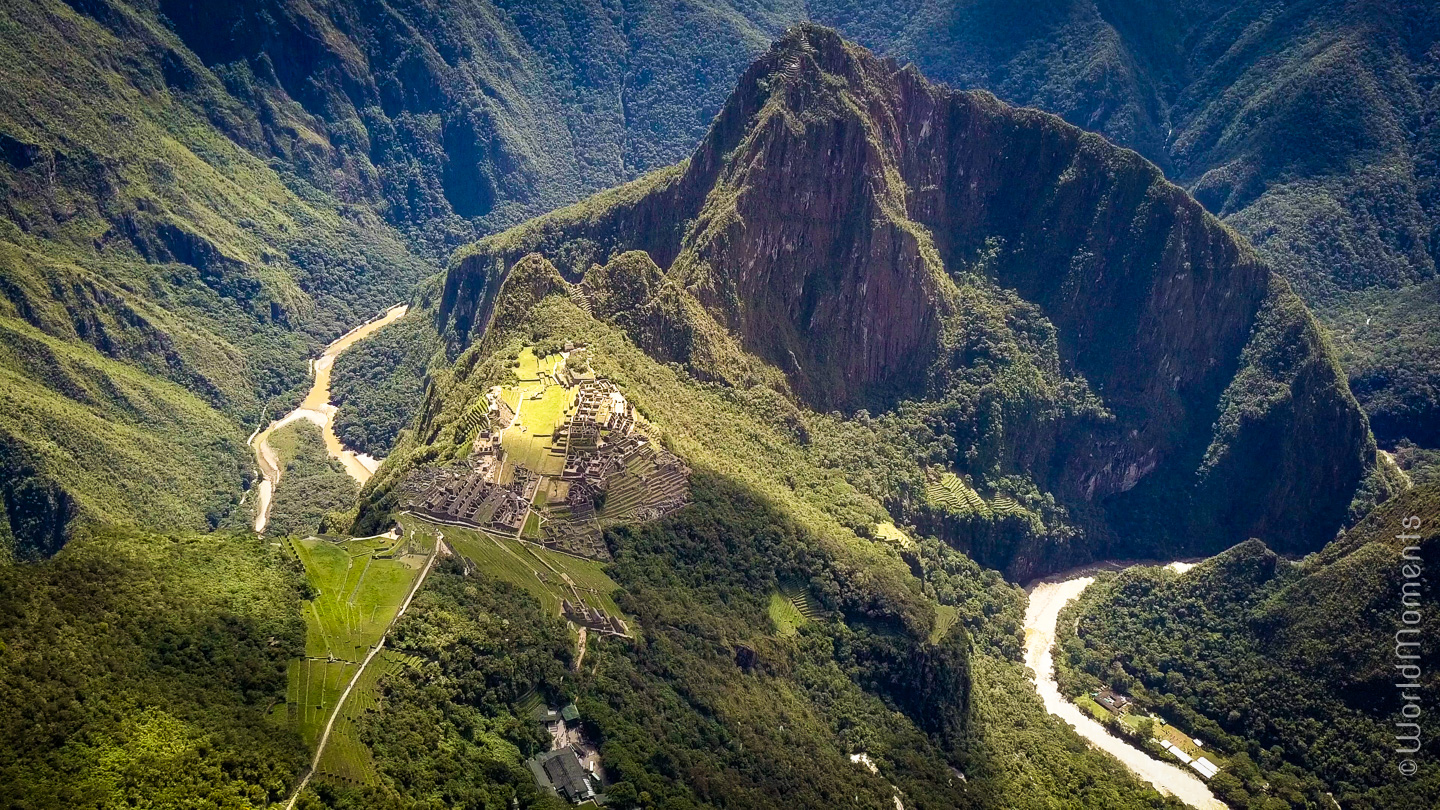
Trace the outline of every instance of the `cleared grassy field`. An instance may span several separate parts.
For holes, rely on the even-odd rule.
[[[523,588],[540,600],[544,609],[555,615],[559,614],[561,600],[574,598],[566,578],[574,585],[583,601],[612,615],[625,617],[609,594],[620,587],[605,574],[600,563],[568,556],[510,538],[446,525],[443,529],[446,540],[455,550],[488,575]],[[425,522],[408,516],[403,520],[421,525]]]
[[[517,422],[501,434],[501,445],[510,463],[518,463],[545,475],[558,475],[563,468],[563,457],[550,453],[553,433],[564,423],[566,411],[574,401],[575,392],[554,384],[537,383],[523,383],[513,389],[506,389],[504,396],[508,403],[513,399],[519,410]]]
[[[783,637],[791,636],[797,633],[800,627],[804,626],[808,621],[791,600],[779,592],[771,593],[768,609],[769,616],[776,629],[777,633]]]
[[[956,622],[958,618],[958,611],[953,605],[937,605],[936,614],[936,621],[930,636],[931,643],[938,643]]]
[[[903,530],[890,521],[886,521],[875,525],[873,533],[876,538],[893,544],[903,548],[915,548],[915,541]]]
[[[1086,695],[1081,695],[1074,702],[1083,709],[1099,722],[1104,723],[1108,721],[1113,715],[1108,710],[1101,706],[1093,699]]]
[[[423,564],[423,557],[410,555],[389,559],[377,559],[375,554],[390,550],[390,542],[382,538],[348,543],[337,543],[313,538],[295,542],[292,547],[305,567],[308,581],[318,592],[317,597],[304,605],[307,628],[307,656],[360,661],[370,646],[377,642],[394,617]]]
[[[522,382],[539,380],[543,376],[551,376],[563,360],[560,354],[553,354],[540,358],[536,356],[532,347],[526,347],[519,353],[515,370],[516,375]]]

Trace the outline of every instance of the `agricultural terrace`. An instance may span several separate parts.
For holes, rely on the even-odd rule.
[[[689,498],[689,469],[676,457],[656,445],[636,411],[619,387],[593,374],[583,348],[541,357],[526,347],[511,368],[517,382],[492,388],[465,409],[452,434],[465,461],[448,467],[415,469],[403,487],[405,509],[434,523],[459,526],[531,542],[553,550],[594,559],[609,559],[601,531],[607,526],[653,520],[686,504]]]
[[[559,553],[492,532],[447,526],[443,529],[446,543],[470,565],[490,577],[519,586],[536,597],[546,611],[555,615],[565,615],[580,624],[587,624],[581,616],[565,614],[565,603],[577,608],[587,608],[626,621],[611,595],[619,586],[604,573],[599,562]],[[422,518],[406,515],[400,518],[402,526],[423,529],[427,524]],[[605,627],[591,627],[602,632],[611,632]]]
[[[366,712],[379,710],[380,706],[380,684],[383,678],[397,674],[404,668],[418,666],[421,659],[386,650],[372,660],[341,709],[316,769],[317,776],[353,784],[375,784],[377,779],[372,755],[367,746],[360,740],[358,724]],[[328,712],[320,721],[321,727],[328,718]]]
[[[807,587],[800,582],[783,583],[779,591],[771,594],[768,613],[777,633],[782,636],[790,636],[796,634],[800,628],[812,621],[823,618],[823,610],[814,602]]]
[[[947,471],[926,484],[926,500],[933,507],[961,516],[976,516],[987,519],[999,515],[1023,512],[1024,508],[1007,494],[997,493],[988,501],[952,472]]]
[[[306,623],[306,657],[290,662],[286,705],[276,714],[298,731],[309,746],[315,746],[338,701],[372,646],[380,642],[435,548],[436,538],[428,528],[399,534],[349,540],[315,537],[284,542],[304,567],[306,579],[317,595],[301,605]],[[351,692],[329,738],[316,774],[359,783],[374,778],[368,753],[353,732],[358,713],[373,705],[379,679],[404,659],[388,652],[375,656]]]

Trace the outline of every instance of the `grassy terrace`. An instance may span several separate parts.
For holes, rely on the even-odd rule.
[[[771,593],[768,609],[769,616],[776,629],[777,633],[782,636],[794,636],[802,626],[808,622],[807,617],[801,613],[793,600],[780,593]]]
[[[438,530],[443,532],[445,542],[472,564],[487,575],[524,588],[540,600],[546,611],[556,615],[560,613],[562,599],[573,599],[576,591],[584,602],[609,614],[626,618],[610,596],[619,586],[604,573],[601,563],[554,552],[544,548],[486,532],[445,525]],[[407,528],[423,529],[432,525],[413,516],[401,516],[401,524]]]
[[[371,752],[359,738],[358,723],[365,713],[379,708],[379,685],[382,679],[418,663],[418,659],[387,650],[378,655],[365,670],[338,716],[329,741],[317,767],[317,775],[354,784],[375,782],[375,769]]]
[[[938,481],[927,484],[926,497],[932,504],[961,515],[975,513],[989,518],[991,512],[990,508],[978,494],[951,472],[944,472]]]
[[[308,580],[318,593],[315,599],[305,604],[307,627],[307,656],[359,661],[389,625],[424,562],[425,554],[406,554],[388,558],[381,556],[392,552],[393,542],[385,539],[336,543],[316,538],[294,541],[291,547],[305,567]]]
[[[307,581],[317,595],[302,605],[306,624],[306,658],[291,661],[286,705],[276,713],[300,732],[308,746],[315,747],[342,693],[372,646],[378,643],[394,619],[434,546],[434,535],[425,527],[410,527],[398,538],[381,537],[347,540],[313,537],[286,543],[304,567]],[[333,729],[316,773],[321,776],[357,784],[372,781],[375,772],[368,752],[356,733],[356,720],[375,705],[379,679],[406,663],[404,656],[384,651],[367,667],[347,699]]]

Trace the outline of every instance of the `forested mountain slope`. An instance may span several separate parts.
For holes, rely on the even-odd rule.
[[[479,243],[456,254],[440,302],[441,324],[458,351],[514,305],[497,299],[509,268],[528,252],[540,251],[592,296],[595,313],[624,327],[645,350],[697,377],[740,387],[767,386],[814,413],[836,412],[837,437],[816,447],[900,516],[949,537],[984,562],[1023,578],[1106,552],[1191,551],[1253,533],[1291,551],[1317,548],[1332,536],[1373,458],[1373,440],[1317,327],[1286,283],[1154,166],[1048,115],[1006,107],[987,94],[954,92],[845,44],[829,30],[802,26],[748,70],[706,139],[688,161]],[[937,504],[933,484],[953,472],[967,488],[1024,508],[972,509]],[[897,435],[910,447],[880,460]]]
[[[357,787],[327,783],[316,794],[325,807],[373,806],[396,798],[403,808],[430,799],[476,807],[480,796],[521,799],[532,782],[509,745],[524,745],[527,714],[515,704],[529,689],[573,699],[603,760],[616,806],[735,807],[893,807],[897,794],[906,807],[1048,807],[1058,795],[1079,808],[1174,807],[1044,714],[1018,662],[1024,593],[937,539],[915,541],[894,529],[882,540],[885,508],[813,457],[797,438],[815,418],[769,387],[712,385],[649,353],[637,332],[585,310],[623,300],[647,281],[646,255],[632,252],[595,271],[595,301],[577,299],[554,265],[539,255],[526,256],[506,274],[489,330],[433,378],[420,417],[362,494],[357,533],[388,525],[400,508],[415,509],[406,483],[421,470],[462,469],[475,458],[476,412],[493,386],[514,384],[522,354],[552,357],[567,344],[586,348],[569,353],[623,392],[656,443],[686,463],[691,502],[655,521],[607,527],[602,545],[634,638],[590,634],[582,666],[573,660],[567,632],[525,596],[491,584],[491,563],[446,565],[398,631],[397,647],[431,662],[394,683],[383,712],[367,715],[361,735],[378,757],[379,785]],[[658,305],[633,312],[662,328],[706,328],[705,315],[677,324]],[[862,753],[876,765],[874,772],[852,758]],[[742,363],[743,348],[724,349]]]
[[[1138,149],[1254,241],[1266,261],[1286,274],[1336,332],[1343,363],[1385,444],[1405,436],[1434,445],[1436,348],[1419,322],[1434,313],[1435,17],[1429,4],[1171,4],[1157,8],[1067,1],[1014,13],[1003,3],[900,2],[606,3],[578,0],[542,2],[232,3],[24,0],[4,8],[4,110],[0,114],[0,251],[4,314],[70,344],[186,387],[244,434],[266,402],[292,389],[304,375],[303,357],[319,343],[405,293],[449,248],[681,158],[692,150],[745,66],[787,25],[809,16],[959,87],[986,86],[1010,101],[1040,106]],[[48,547],[67,533],[79,490],[54,475],[70,459],[96,467],[69,427],[46,428],[44,442],[10,424],[4,446],[5,499],[23,555]],[[223,521],[244,480],[233,475],[199,508],[167,514],[118,498],[106,505],[109,518],[196,527]],[[151,421],[121,421],[41,381],[56,407],[79,407],[119,432],[140,431],[151,444],[174,441],[186,431]],[[194,477],[167,458],[131,470],[141,488]],[[202,454],[208,467],[245,466],[229,440]]]
[[[0,413],[0,491],[8,520],[0,522],[1,544],[24,557],[54,552],[77,519],[190,530],[208,529],[229,520],[251,466],[243,438],[266,404],[306,378],[306,358],[314,348],[408,291],[432,267],[370,209],[346,206],[293,176],[286,164],[255,148],[266,113],[236,100],[152,12],[97,4],[92,17],[59,3],[7,3],[0,32],[0,225],[0,309],[9,397],[20,400]]]
[[[389,4],[367,7],[162,3],[181,37],[209,66],[259,76],[248,92],[268,108],[299,108],[328,140],[328,152],[292,156],[301,176],[344,197],[381,201],[389,218],[444,244],[531,216],[687,155],[744,66],[786,25],[810,18],[954,87],[985,87],[1011,103],[1036,106],[1140,151],[1248,238],[1336,328],[1358,307],[1436,310],[1440,294],[1433,282],[1440,235],[1437,13],[1429,3],[1174,2],[1162,4],[1073,0],[1020,9],[1009,3],[905,0],[742,3],[715,0],[698,4],[626,3],[614,8],[591,2]],[[1434,342],[1400,323],[1345,331],[1347,369],[1387,443],[1405,435],[1433,446],[1439,360]],[[283,132],[266,138],[281,143],[296,140]],[[367,133],[356,144],[343,131]],[[271,81],[262,65],[278,66]]]
[[[1437,746],[1433,738],[1422,738],[1423,748],[1410,757],[1422,766],[1415,776],[1400,776],[1396,768],[1406,757],[1395,750],[1409,744],[1395,739],[1405,693],[1416,697],[1439,687],[1429,646],[1437,636],[1437,596],[1432,572],[1440,560],[1440,488],[1430,485],[1413,488],[1388,502],[1317,554],[1291,564],[1254,540],[1240,544],[1182,576],[1160,569],[1134,569],[1087,589],[1062,625],[1058,658],[1077,692],[1102,682],[1125,689],[1229,754],[1244,754],[1253,761],[1248,782],[1215,779],[1217,793],[1238,807],[1268,792],[1260,785],[1267,780],[1282,794],[1322,803],[1328,790],[1347,808],[1429,808],[1440,798],[1440,772],[1434,764]],[[1415,679],[1396,667],[1408,663],[1420,667]],[[1402,691],[1395,684],[1412,682],[1419,687]]]
[[[972,3],[903,1],[811,3],[812,16],[883,54],[914,62],[928,77],[960,87],[985,87],[1008,101],[1046,109],[1144,154],[1250,241],[1342,338],[1345,368],[1383,443],[1406,436],[1434,447],[1440,406],[1440,350],[1431,334],[1414,326],[1415,315],[1433,319],[1440,308],[1436,271],[1440,247],[1440,8],[1423,0],[1388,2],[1170,0],[1159,4],[1126,0],[1070,0],[1021,6],[1001,1]]]

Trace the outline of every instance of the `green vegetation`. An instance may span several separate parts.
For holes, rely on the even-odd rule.
[[[1329,331],[1356,396],[1365,407],[1377,438],[1386,446],[1407,440],[1424,448],[1440,448],[1440,338],[1433,327],[1440,294],[1440,281],[1433,280],[1398,290],[1374,289],[1351,293],[1318,308],[1316,312]]]
[[[522,465],[533,471],[546,475],[560,475],[565,457],[551,452],[553,432],[562,425],[574,399],[574,391],[556,383],[550,376],[560,358],[556,355],[537,361],[528,347],[520,353],[519,366],[515,371],[520,382],[503,390],[503,399],[517,411],[516,421],[500,435],[507,462]]]
[[[898,789],[908,807],[1170,806],[1043,712],[1018,661],[1022,593],[954,547],[1016,578],[1109,551],[1208,549],[1258,530],[1283,550],[1313,550],[1340,522],[1374,450],[1323,339],[1296,296],[1143,161],[1031,112],[1008,111],[984,95],[946,96],[810,27],[750,72],[694,158],[458,252],[444,290],[424,289],[415,314],[336,367],[341,433],[355,448],[397,456],[364,493],[355,526],[388,528],[398,480],[417,464],[457,462],[482,419],[474,404],[490,385],[536,385],[555,345],[587,342],[587,364],[623,385],[666,447],[693,464],[695,502],[654,525],[632,525],[626,490],[604,505],[609,567],[445,527],[455,549],[356,685],[302,807],[551,807],[521,763],[546,742],[524,710],[535,698],[576,700],[610,771],[613,807],[892,806]],[[32,806],[257,806],[282,798],[363,653],[378,640],[428,550],[402,540],[283,540],[307,575],[250,536],[165,537],[97,527],[112,524],[193,530],[236,525],[249,462],[241,428],[295,400],[316,347],[407,291],[445,249],[677,158],[701,136],[748,58],[800,13],[838,20],[940,75],[1050,107],[1148,151],[1326,310],[1355,387],[1414,481],[1431,475],[1434,351],[1421,325],[1433,321],[1433,133],[1411,100],[1426,98],[1424,9],[1407,11],[1405,48],[1376,47],[1368,10],[1244,3],[1224,13],[1061,5],[1019,18],[992,5],[780,4],[435,3],[373,11],[340,5],[24,0],[6,6],[0,38],[0,269],[0,487],[4,557],[55,559],[0,569],[0,687],[6,696],[0,782]],[[1249,544],[1188,579],[1138,571],[1086,595],[1115,602],[1066,644],[1066,678],[1115,679],[1233,755],[1215,788],[1236,806],[1322,800],[1326,787],[1353,807],[1404,807],[1378,759],[1382,662],[1357,639],[1381,638],[1390,511],[1294,567]],[[311,535],[357,496],[304,422],[276,437],[286,474],[272,513],[271,536]],[[550,576],[634,623],[636,639],[593,638],[579,667]],[[510,390],[522,418],[506,448],[536,462],[565,403],[550,390]],[[1390,480],[1366,483],[1357,510],[1389,493]],[[864,750],[880,767],[876,776],[847,759]],[[1358,317],[1392,323],[1377,337]],[[1435,799],[1431,768],[1415,784]]]
[[[343,512],[353,506],[359,487],[340,463],[328,455],[320,427],[309,421],[300,419],[269,435],[269,443],[279,457],[282,471],[280,485],[276,488],[266,529],[267,536],[304,536],[318,532],[326,515],[332,512]]]
[[[1061,615],[1056,668],[1063,688],[1075,695],[1104,683],[1120,688],[1204,742],[1218,764],[1228,755],[1226,769],[1210,783],[1217,794],[1235,807],[1277,807],[1324,803],[1328,791],[1346,808],[1425,808],[1440,798],[1440,772],[1434,764],[1435,741],[1426,739],[1418,776],[1397,778],[1393,722],[1399,717],[1395,681],[1395,639],[1402,609],[1402,546],[1417,545],[1418,565],[1426,570],[1435,564],[1440,522],[1440,489],[1432,485],[1414,488],[1384,505],[1317,555],[1289,564],[1254,540],[1241,544],[1182,576],[1160,569],[1133,569],[1092,586]],[[1426,579],[1413,598],[1426,607],[1437,603],[1432,584]],[[1434,638],[1437,619],[1422,608],[1421,638]],[[1424,671],[1421,689],[1440,687],[1434,672]],[[1398,540],[1397,535],[1414,533],[1419,540]]]
[[[306,752],[299,736],[267,720],[272,707],[285,700],[287,660],[302,653],[304,628],[299,614],[302,580],[272,547],[248,534],[160,535],[123,530],[92,530],[84,533],[51,559],[28,565],[0,565],[0,690],[5,708],[0,724],[0,778],[8,805],[37,809],[86,807],[239,808],[280,801],[305,764]]]
[[[628,4],[619,12],[595,0],[549,0],[520,9],[490,2],[390,8],[384,15],[280,0],[267,6],[27,0],[6,6],[0,137],[0,311],[68,344],[94,346],[110,358],[185,387],[225,417],[248,426],[293,399],[307,356],[332,336],[406,293],[451,247],[674,162],[700,141],[744,69],[786,26],[808,17],[956,87],[986,87],[1009,101],[1047,109],[1147,155],[1256,245],[1338,332],[1347,372],[1386,447],[1404,437],[1434,447],[1435,348],[1422,328],[1434,310],[1435,220],[1431,177],[1440,129],[1423,123],[1429,5],[1407,0],[1374,19],[1336,1],[1285,7],[1261,0],[1219,10],[1067,2],[1018,18],[999,4],[869,2]],[[50,515],[17,519],[12,535],[82,517],[188,529],[238,497],[244,482],[230,475],[200,509],[151,510],[138,499],[116,498],[103,514],[84,499],[102,482],[65,479],[52,448],[31,446],[6,469]],[[384,453],[418,403],[424,353],[394,352],[382,385],[346,388],[339,433],[356,449]],[[615,235],[601,214],[663,186],[677,203],[681,172],[663,169],[624,190],[578,204],[561,219],[591,228],[588,244],[531,228],[526,242],[575,275],[608,258]],[[59,445],[86,467],[125,449],[108,420],[91,443],[69,436]],[[699,214],[698,207],[635,244],[669,265],[671,239]],[[380,369],[378,355],[351,358],[345,378]],[[1384,329],[1361,328],[1360,312],[1391,315]],[[157,477],[152,489],[199,476]],[[48,549],[55,541],[36,536],[21,543]],[[8,441],[25,444],[19,428],[3,431]]]
[[[337,436],[347,448],[378,457],[388,456],[401,430],[407,427],[423,397],[428,363],[438,346],[432,322],[421,313],[388,326],[343,352],[334,362],[331,379],[331,402],[337,406],[333,427]]]
[[[315,779],[299,799],[299,808],[449,807],[470,808],[510,807],[513,799],[522,807],[562,810],[564,802],[540,794],[523,759],[543,749],[549,738],[529,713],[534,706],[561,696],[572,646],[562,620],[545,610],[527,590],[472,570],[467,576],[463,562],[451,557],[439,563],[392,634],[388,651],[379,655],[362,680],[376,688],[361,691],[361,701],[348,705],[327,749],[338,753],[322,762],[322,771],[333,778]],[[356,747],[331,748],[344,723],[351,725],[344,734]]]
[[[1286,553],[1314,550],[1391,489],[1375,470],[1375,443],[1322,334],[1298,297],[1231,233],[1146,163],[1054,119],[1002,107],[985,95],[957,93],[891,68],[822,28],[791,30],[747,73],[711,133],[686,164],[458,250],[447,275],[438,313],[443,333],[460,348],[483,332],[529,331],[520,347],[492,341],[457,358],[462,366],[545,339],[589,345],[591,367],[642,393],[657,422],[671,404],[685,403],[687,419],[709,419],[728,454],[714,468],[764,488],[786,480],[773,497],[805,501],[864,538],[885,519],[936,535],[1019,582],[1105,553],[1135,557],[1216,551],[1232,537],[1258,534]],[[616,347],[563,327],[562,302],[619,330],[635,347],[681,376],[714,383],[720,408],[671,389],[668,381],[626,377]],[[912,154],[888,122],[922,131],[932,107],[980,132],[961,149],[939,134]],[[787,472],[776,442],[839,474],[819,483]],[[1177,277],[1193,297],[1227,301],[1214,313],[1160,304]],[[842,231],[843,262],[790,246],[827,243]],[[1026,149],[1044,170],[980,157]],[[768,423],[764,438],[725,426],[749,415]],[[685,459],[717,453],[687,446],[683,429],[667,437]],[[1266,491],[1311,492],[1299,512]],[[874,284],[889,290],[882,305],[856,292]],[[929,193],[943,201],[909,208],[897,201]],[[808,196],[807,215],[787,216],[791,199]],[[832,155],[835,132],[845,132],[847,157]],[[1122,313],[1097,327],[1095,312]],[[828,302],[802,318],[812,298]],[[526,318],[556,325],[537,331]],[[746,471],[759,463],[774,475]]]
[[[27,0],[4,7],[0,47],[8,55],[0,71],[0,317],[4,319],[7,388],[35,391],[0,427],[6,489],[16,494],[7,532],[23,556],[52,553],[79,524],[104,522],[185,531],[226,524],[245,484],[243,437],[268,403],[271,415],[305,379],[305,360],[322,344],[396,297],[432,269],[397,232],[378,218],[301,179],[292,170],[319,141],[290,107],[261,111],[187,49],[157,7],[101,2],[79,11],[55,0]],[[260,120],[289,129],[292,136],[266,142]]]
[[[376,541],[336,541],[319,538],[288,540],[289,547],[304,566],[307,581],[316,592],[316,596],[301,607],[307,624],[306,657],[360,662],[390,624],[423,565],[427,551],[423,545],[424,534],[419,541],[408,534],[398,542],[382,538],[380,548],[375,547]]]
[[[312,537],[284,541],[303,569],[311,598],[300,605],[306,628],[304,657],[289,662],[286,703],[274,711],[283,726],[296,730],[313,750],[349,684],[360,673],[338,715],[316,768],[316,776],[343,785],[375,784],[375,763],[359,734],[368,713],[378,710],[382,683],[416,663],[413,658],[386,651],[379,654],[360,672],[367,656],[395,620],[433,548],[434,539],[422,526],[418,532],[410,527],[398,536],[342,540]]]
[[[349,785],[375,784],[378,780],[373,756],[361,737],[361,729],[371,713],[383,711],[381,686],[402,676],[406,668],[417,666],[419,659],[386,650],[376,656],[360,677],[340,713],[316,770],[317,777]]]
[[[954,87],[984,87],[1009,102],[1044,109],[1142,153],[1256,246],[1261,256],[1288,279],[1336,333],[1345,370],[1384,445],[1404,437],[1435,448],[1440,368],[1432,324],[1437,314],[1436,266],[1440,259],[1434,166],[1440,151],[1440,126],[1405,124],[1430,115],[1433,66],[1427,54],[1440,26],[1426,0],[1405,0],[1387,5],[1382,13],[1339,1],[1295,4],[1256,0],[1206,7],[1180,3],[1068,1],[1018,16],[1004,2],[911,4],[884,2],[813,2],[806,5],[813,19]]]
[[[1440,450],[1428,450],[1406,440],[1403,440],[1396,445],[1393,456],[1397,464],[1405,473],[1407,478],[1415,485],[1435,484],[1440,483]]]
[[[894,784],[914,806],[1045,806],[1053,795],[1079,796],[1086,807],[1164,807],[1164,802],[1043,712],[1018,663],[1023,593],[933,537],[907,545],[878,527],[894,523],[877,501],[857,491],[840,471],[821,466],[796,436],[808,417],[767,388],[736,389],[703,383],[649,356],[616,327],[586,316],[544,263],[531,260],[506,282],[537,293],[527,310],[502,293],[500,324],[434,380],[433,401],[363,497],[357,530],[380,525],[408,464],[446,464],[466,449],[453,442],[484,392],[515,377],[514,361],[527,346],[585,343],[590,366],[623,389],[664,446],[691,464],[693,503],[653,523],[615,525],[604,536],[615,562],[605,568],[615,602],[639,634],[635,640],[591,636],[582,667],[556,686],[576,701],[601,752],[618,806],[746,806],[854,804],[892,808]],[[477,582],[519,586],[553,615],[555,597],[520,543],[442,528]],[[435,693],[432,718],[470,711],[475,699]],[[535,683],[498,680],[493,689],[517,702]],[[419,687],[447,689],[448,678],[422,666],[415,674]],[[415,781],[385,780],[385,756],[373,745],[383,782],[404,795]],[[847,760],[861,750],[879,763],[880,778]],[[465,721],[487,729],[508,721],[500,718]],[[335,807],[357,799],[336,794],[324,800]],[[984,667],[984,686],[973,681],[975,667]],[[673,776],[675,762],[687,763],[683,778]],[[503,762],[500,745],[481,745]],[[970,652],[971,626],[980,650]],[[968,719],[983,707],[984,723]],[[968,775],[962,783],[947,765]]]
[[[539,602],[548,615],[560,616],[561,600],[580,601],[615,616],[626,617],[611,596],[620,587],[605,573],[600,563],[559,553],[528,543],[482,531],[447,526],[438,528],[444,533],[446,542],[471,565],[480,571],[487,580],[505,582],[528,593]],[[401,519],[402,525],[427,526],[425,521],[406,516]]]
[[[802,608],[802,604],[808,607],[808,603],[798,603],[796,597],[788,597],[779,591],[771,594],[767,611],[777,633],[783,637],[793,636],[810,620]]]
[[[992,513],[990,508],[978,494],[963,482],[954,473],[944,472],[937,481],[927,483],[925,492],[927,500],[937,508],[946,510],[962,515],[973,514],[988,518]]]
[[[64,544],[76,518],[92,526],[104,523],[200,531],[238,523],[239,491],[252,474],[244,436],[232,422],[185,389],[108,358],[88,346],[66,342],[10,317],[0,317],[0,456],[0,488],[5,506],[0,522],[0,558],[31,559],[51,555]]]

